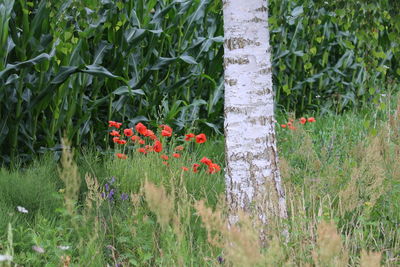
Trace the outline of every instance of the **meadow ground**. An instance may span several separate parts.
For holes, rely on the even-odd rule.
[[[224,161],[222,137],[211,138],[204,144],[185,148],[180,158],[169,157],[169,166],[162,164],[159,154],[130,153],[125,160],[116,158],[112,151],[102,154],[93,150],[75,151],[75,158],[66,150],[60,164],[55,162],[52,154],[45,155],[28,166],[0,170],[0,255],[12,255],[14,260],[0,262],[6,266],[126,266],[355,266],[399,266],[400,259],[400,103],[385,101],[386,107],[334,115],[316,116],[316,122],[302,125],[295,119],[293,130],[279,126],[289,120],[291,114],[278,114],[277,132],[281,171],[287,195],[289,217],[287,221],[271,220],[267,235],[269,240],[266,248],[261,249],[257,241],[257,235],[248,219],[244,217],[241,226],[228,231],[224,215],[224,182],[223,171],[211,174],[207,173],[202,165],[196,174],[187,162],[197,162],[205,156],[222,165]],[[290,230],[286,239],[280,234],[285,226]],[[181,143],[177,141],[168,148],[170,149]],[[182,170],[182,166],[189,166],[189,171]]]

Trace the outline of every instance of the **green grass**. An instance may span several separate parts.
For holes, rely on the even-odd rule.
[[[243,247],[251,238],[251,229],[244,223],[235,253],[233,247],[215,241],[228,240],[236,242],[234,237],[215,222],[222,218],[216,212],[224,210],[224,181],[223,172],[215,174],[185,172],[181,170],[188,160],[197,161],[204,155],[223,165],[223,140],[214,138],[193,150],[187,150],[180,159],[171,159],[168,167],[161,164],[161,159],[155,154],[142,155],[130,152],[128,160],[118,160],[112,153],[102,154],[93,150],[76,151],[76,161],[78,172],[69,171],[67,177],[49,155],[37,160],[29,167],[10,170],[0,169],[0,254],[6,254],[10,243],[7,227],[12,226],[12,250],[14,254],[13,264],[29,266],[58,266],[63,262],[62,257],[70,256],[70,266],[103,266],[119,263],[123,266],[218,266],[218,256],[223,256],[226,266],[238,266],[243,262],[260,266],[276,266],[316,264],[323,266],[340,266],[345,263],[352,265],[368,262],[373,265],[374,255],[360,257],[363,251],[375,251],[382,254],[381,263],[386,266],[394,266],[400,263],[400,196],[400,136],[400,115],[389,122],[389,116],[395,113],[397,103],[392,103],[384,109],[370,109],[362,113],[349,113],[338,116],[334,115],[316,116],[317,122],[304,125],[296,125],[297,131],[277,128],[282,174],[286,191],[290,217],[287,222],[290,237],[285,241],[273,226],[268,234],[269,246],[258,254],[258,246],[250,243],[252,250]],[[69,193],[61,191],[65,186],[59,175],[69,184],[75,175],[80,181],[78,200],[72,212],[64,207],[64,197],[73,198]],[[112,186],[116,191],[115,202],[100,199],[100,194],[113,176],[116,180]],[[197,202],[203,199],[215,211],[207,213]],[[16,206],[23,206],[30,211],[26,214],[17,212]],[[119,198],[121,193],[129,193],[130,199],[124,202]],[[288,115],[278,115],[278,123],[285,123]],[[88,172],[93,185],[88,187],[84,178]],[[38,253],[31,248],[35,245],[42,247],[46,252]],[[214,242],[208,238],[205,226],[210,227]],[[64,251],[57,246],[71,246]],[[64,168],[73,170],[73,164]],[[334,224],[323,224],[332,220]]]

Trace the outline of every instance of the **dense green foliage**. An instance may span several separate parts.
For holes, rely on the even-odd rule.
[[[170,161],[170,168],[161,164],[161,159],[155,154],[142,155],[133,151],[127,160],[121,160],[111,155],[101,159],[96,151],[77,153],[76,159],[80,184],[78,203],[73,212],[68,212],[63,202],[67,195],[61,176],[74,177],[74,164],[63,164],[59,166],[49,157],[45,157],[24,170],[0,169],[0,255],[13,254],[15,264],[34,266],[58,266],[70,255],[70,266],[102,266],[120,264],[124,266],[220,266],[217,256],[222,256],[226,266],[300,266],[311,265],[324,261],[330,263],[319,266],[359,266],[361,250],[376,251],[382,254],[382,263],[386,266],[398,266],[400,253],[400,205],[400,165],[400,100],[397,109],[391,98],[386,98],[386,108],[382,110],[372,108],[365,114],[355,113],[317,117],[317,122],[303,125],[295,123],[297,130],[279,128],[277,132],[282,176],[286,190],[289,213],[289,239],[285,240],[270,221],[269,248],[260,255],[257,246],[258,242],[247,243],[251,238],[247,229],[243,228],[239,239],[222,250],[213,239],[208,239],[205,224],[211,218],[200,216],[195,208],[201,198],[217,212],[225,211],[223,173],[214,174],[186,172],[179,169],[188,159],[208,156],[221,164],[223,160],[223,140],[210,140],[193,152],[185,152],[182,158]],[[340,237],[335,230],[315,238],[322,221],[335,221]],[[106,190],[106,183],[115,189],[115,201],[95,197]],[[289,119],[286,113],[278,117],[279,123],[285,123]],[[99,182],[98,187],[89,182],[86,173]],[[129,193],[129,200],[123,201],[119,197],[122,192]],[[24,206],[29,212],[25,214],[17,211],[16,206]],[[166,189],[145,186],[146,180]],[[229,247],[237,248],[237,255],[228,254]],[[246,264],[239,264],[232,256],[239,256]],[[365,266],[380,266],[364,259]],[[43,253],[32,250],[33,245],[42,248]],[[10,222],[12,235],[6,228]],[[343,265],[334,264],[334,260],[339,260]],[[115,176],[115,182],[111,186],[111,178]]]
[[[104,135],[106,121],[110,119],[133,123],[140,121],[169,123],[179,129],[191,126],[200,128],[207,132],[221,132],[223,107],[223,38],[221,0],[111,0],[29,1],[0,0],[0,133],[1,163],[30,160],[35,153],[60,150],[60,138],[64,134],[77,145],[94,145],[104,149],[109,144]],[[399,57],[400,32],[399,5],[392,1],[337,1],[333,4],[318,0],[271,0],[269,4],[271,43],[273,47],[273,74],[278,106],[286,110],[301,113],[313,111],[341,111],[373,101],[378,102],[381,95],[397,89],[396,82],[400,74]]]
[[[108,140],[103,139],[107,121],[112,119],[132,122],[161,119],[166,123],[173,123],[180,128],[196,123],[218,129],[212,122],[221,123],[222,97],[222,28],[219,1],[164,1],[160,0],[144,1],[100,1],[96,0],[76,1],[23,1],[1,0],[0,10],[6,13],[5,22],[0,26],[3,30],[1,47],[0,84],[0,144],[3,162],[18,154],[26,158],[39,149],[56,149],[63,131],[76,144],[96,144],[104,147]],[[207,105],[206,110],[199,121],[199,107]]]
[[[313,110],[325,112],[333,110],[339,112],[349,108],[356,107],[371,101],[378,102],[381,94],[386,94],[388,90],[399,89],[397,83],[400,76],[400,2],[387,0],[373,1],[362,0],[356,1],[339,0],[335,1],[311,0],[284,0],[282,1],[271,1],[270,13],[271,43],[274,55],[274,83],[278,104],[287,110],[302,113],[307,110]]]

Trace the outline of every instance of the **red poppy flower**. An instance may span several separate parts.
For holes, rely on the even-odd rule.
[[[136,142],[137,141],[141,140],[139,136],[134,135],[134,136],[131,137],[131,140]]]
[[[165,130],[162,130],[161,135],[165,137],[170,137],[172,134],[173,133]]]
[[[116,142],[119,144],[125,144],[128,143],[124,140],[121,140],[121,139]]]
[[[127,159],[127,155],[121,153],[117,153],[116,156],[121,159]]]
[[[155,143],[153,147],[154,151],[158,153],[162,151],[162,144],[161,142],[157,140],[156,142],[155,140]]]
[[[303,117],[299,119],[299,120],[301,124],[305,124],[307,121],[307,119]]]
[[[165,160],[168,160],[170,158],[166,155],[164,154],[160,156],[162,157],[161,158]]]
[[[172,133],[173,131],[171,127],[167,125],[162,125],[163,129],[163,130],[168,131]]]
[[[146,125],[145,127],[142,123],[138,123],[135,127],[136,130],[139,134],[144,135],[146,134],[147,130]]]
[[[293,126],[289,126],[289,129],[292,130],[296,130],[297,128]]]
[[[137,151],[140,153],[146,154],[147,153],[145,148],[139,148]]]
[[[145,141],[142,139],[140,139],[139,142],[139,144],[145,144]]]
[[[219,165],[214,163],[213,166],[216,171],[220,171],[221,169]]]
[[[287,125],[288,127],[289,125],[289,129],[291,125],[292,127],[292,122],[288,122]]]
[[[213,163],[208,166],[209,167],[208,171],[210,174],[220,171],[220,166],[217,164]]]
[[[200,161],[200,162],[206,164],[204,165],[208,165],[208,166],[212,164],[212,161],[206,157],[203,157]]]
[[[109,121],[108,124],[109,122],[109,127],[110,127],[121,128],[119,127],[123,124],[121,123],[119,123],[114,121]]]
[[[188,171],[190,169],[184,166],[182,167],[181,167],[183,171]]]
[[[133,135],[133,131],[130,127],[129,129],[124,129],[124,135],[128,137],[129,137]]]
[[[177,153],[173,153],[173,157],[178,158],[182,157],[181,156],[181,155]]]
[[[120,136],[119,132],[115,130],[112,130],[110,133],[111,136]]]
[[[169,165],[168,162],[164,161],[161,163],[167,166]]]
[[[316,122],[316,119],[313,117],[311,117],[306,120],[311,123]]]
[[[182,146],[177,146],[177,148],[176,146],[174,150],[177,151],[181,151],[185,148]]]
[[[207,139],[206,140],[206,135],[202,133],[202,134],[197,135],[196,138],[196,143],[202,144],[200,143],[205,143]]]
[[[148,145],[146,145],[145,148],[146,152],[152,152],[154,149],[152,146]]]
[[[283,128],[286,128],[288,126],[285,124],[281,124],[282,129]]]
[[[119,137],[113,137],[113,141],[114,143],[118,143],[119,139],[120,141]]]
[[[197,173],[198,171],[198,167],[200,167],[200,164],[195,163],[194,165],[193,163],[193,172]]]
[[[153,136],[154,134],[155,133],[151,130],[149,130],[147,129],[144,133],[143,135],[147,137]]]
[[[161,125],[159,126],[163,128],[163,129],[161,133],[162,136],[169,137],[171,136],[173,131],[171,127],[167,125]]]
[[[186,134],[185,137],[185,141],[189,141],[196,136],[192,133],[188,133],[190,134]]]
[[[157,136],[155,135],[151,135],[150,138],[152,140],[157,140]]]

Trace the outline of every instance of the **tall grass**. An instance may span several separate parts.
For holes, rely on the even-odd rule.
[[[110,156],[103,158],[95,151],[73,155],[69,149],[64,151],[60,173],[51,158],[44,158],[23,171],[1,171],[0,179],[2,191],[0,225],[0,254],[6,254],[11,243],[7,239],[7,225],[11,222],[12,234],[13,263],[32,265],[105,266],[109,264],[127,266],[257,266],[383,266],[395,266],[399,264],[400,251],[399,232],[400,215],[399,198],[400,183],[399,152],[400,107],[392,99],[386,110],[371,109],[365,115],[349,114],[338,116],[317,117],[317,123],[296,126],[298,130],[278,129],[282,176],[286,188],[289,218],[286,222],[272,220],[266,234],[266,248],[259,243],[258,234],[251,219],[242,214],[240,225],[227,228],[223,174],[191,173],[180,169],[187,158],[196,158],[213,154],[222,156],[223,147],[220,140],[210,141],[199,151],[188,153],[168,166],[161,165],[159,158],[151,154],[144,156],[133,152],[125,161]],[[78,198],[67,192],[70,185],[79,193]],[[16,206],[22,206],[29,210],[27,214],[17,212]],[[110,189],[115,189],[112,202],[106,196]],[[282,235],[283,225],[289,229],[289,236]],[[35,252],[31,246],[41,247],[45,253]],[[130,195],[128,200],[121,199],[122,192]],[[365,123],[374,117],[379,119],[374,123]],[[288,117],[280,115],[279,122],[284,122]],[[73,171],[76,165],[79,171]]]

